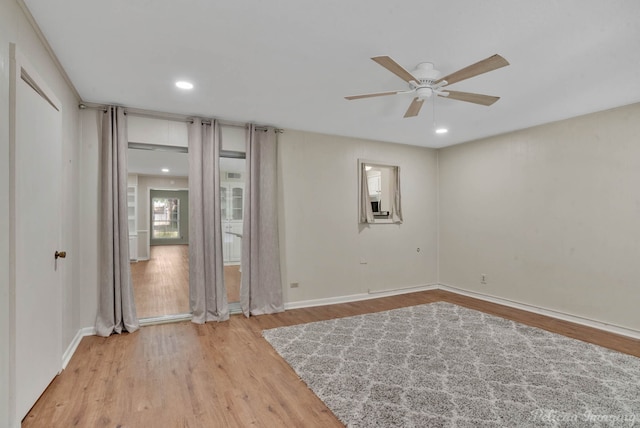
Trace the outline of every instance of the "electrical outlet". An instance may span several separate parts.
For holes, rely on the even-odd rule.
[[[299,283],[297,282],[294,282],[290,283],[290,288],[299,288]]]
[[[481,284],[487,284],[487,275],[485,274],[481,274]]]

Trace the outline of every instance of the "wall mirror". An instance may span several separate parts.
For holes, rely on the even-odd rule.
[[[359,160],[359,223],[402,223],[401,197],[400,186],[400,170],[399,166],[386,164],[379,162],[363,160]]]

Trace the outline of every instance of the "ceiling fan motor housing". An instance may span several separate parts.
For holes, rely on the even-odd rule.
[[[441,74],[438,70],[434,69],[434,64],[427,62],[422,62],[424,63],[419,63],[416,67],[411,73],[413,76],[419,79],[419,84],[430,84],[434,82],[439,78]]]
[[[418,63],[415,69],[411,72],[412,76],[418,79],[415,86],[413,86],[416,90],[417,97],[422,100],[429,98],[433,93],[432,85],[439,77],[441,73],[435,69],[433,64],[429,62]]]

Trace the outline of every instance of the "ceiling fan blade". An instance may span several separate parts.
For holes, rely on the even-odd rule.
[[[419,82],[419,79],[416,78],[409,72],[391,58],[388,56],[378,56],[376,57],[370,58],[408,83],[412,81]]]
[[[347,96],[344,99],[351,100],[374,97],[382,96],[393,95],[400,93],[402,91],[390,91],[388,92],[374,93],[357,95]]]
[[[497,54],[464,68],[439,79],[436,84],[444,80],[449,85],[487,72],[509,65],[509,62],[501,56]]]
[[[417,97],[415,97],[406,112],[404,116],[404,118],[413,117],[417,116],[419,113],[422,106],[424,102],[425,101]]]
[[[486,95],[466,92],[454,91],[447,90],[448,95],[438,95],[447,98],[479,104],[489,106],[496,102],[500,97]]]

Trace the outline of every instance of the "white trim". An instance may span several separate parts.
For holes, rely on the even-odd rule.
[[[389,290],[373,291],[370,290],[366,293],[317,299],[285,303],[284,306],[285,310],[304,308],[337,304],[354,302],[398,295],[411,293],[415,292],[433,290],[438,289],[438,284],[434,283],[432,284],[427,284],[410,287],[398,288]]]
[[[466,290],[449,285],[440,283],[437,288],[441,290],[450,292],[509,307],[523,310],[529,312],[554,318],[616,334],[636,339],[640,339],[640,331],[620,326],[562,312],[524,303],[471,291]]]
[[[145,243],[145,250],[147,253],[147,257],[140,257],[140,254],[138,254],[138,261],[146,261],[150,260],[150,247],[149,234],[149,230],[137,230],[137,233],[139,237],[138,241],[138,245],[140,245],[140,241]],[[141,198],[138,198],[138,203],[140,202]]]
[[[53,91],[49,87],[41,76],[35,71],[36,69],[21,53],[15,44],[11,43],[10,46],[10,55],[15,65],[15,79],[16,85],[18,80],[22,79],[59,112],[61,109],[61,103]],[[24,75],[28,75],[28,80],[25,80]]]
[[[143,318],[139,319],[139,324],[141,327],[145,326],[163,324],[182,321],[190,321],[192,318],[192,314],[188,313],[186,314],[168,315],[153,317]]]
[[[66,369],[68,364],[78,347],[83,337],[96,335],[95,327],[87,327],[79,329],[72,341],[67,348],[62,357],[62,362],[61,371]]]
[[[232,302],[228,303],[229,310],[229,314],[232,315],[239,314],[243,314],[242,308],[241,307],[240,302]]]
[[[640,331],[608,323],[536,306],[494,296],[466,290],[442,283],[433,283],[419,286],[377,291],[370,290],[366,293],[308,300],[285,303],[283,307],[287,310],[346,303],[354,302],[422,291],[435,290],[441,290],[490,302],[561,320],[636,339],[640,339]]]
[[[379,290],[374,290],[368,289],[368,294],[372,295],[376,295],[380,297],[384,297],[415,292],[428,290],[429,288],[424,287],[436,287],[439,285],[436,283],[431,283],[431,284],[412,286],[398,287],[398,288]]]
[[[182,313],[184,314],[164,315],[160,316],[143,318],[139,319],[139,323],[140,327],[185,321],[192,321],[192,313]],[[239,302],[233,302],[229,304],[229,314],[238,314],[242,313]]]

